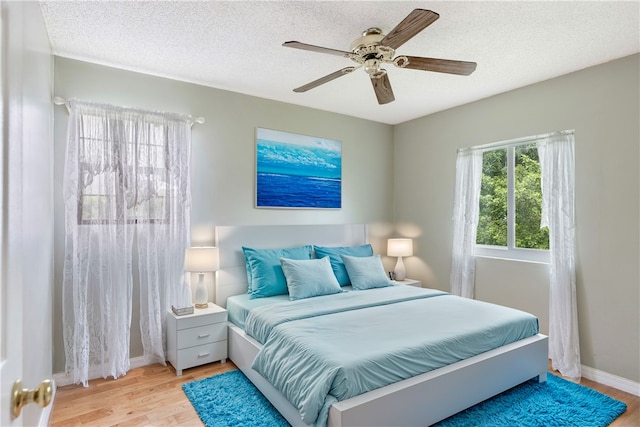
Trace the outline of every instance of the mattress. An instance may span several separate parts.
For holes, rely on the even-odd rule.
[[[264,344],[252,366],[275,387],[299,410],[302,421],[308,424],[325,425],[329,407],[334,403],[366,392],[476,355],[538,333],[538,320],[533,315],[505,307],[458,297],[438,291],[402,286],[349,292],[297,301],[282,301],[253,307],[244,320],[246,332]]]

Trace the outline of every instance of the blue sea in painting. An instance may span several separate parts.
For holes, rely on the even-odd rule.
[[[310,137],[269,130],[258,129],[257,147],[257,195],[256,199],[258,207],[341,208],[341,143],[337,141]]]
[[[267,207],[296,207],[319,208],[341,208],[341,179],[334,179],[265,173],[258,173],[257,184],[259,189],[257,202],[258,206]]]

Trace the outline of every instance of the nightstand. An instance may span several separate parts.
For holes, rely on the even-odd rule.
[[[394,281],[399,284],[413,286],[418,287],[422,287],[421,282],[422,281],[406,278],[402,281]]]
[[[178,316],[169,310],[166,317],[167,337],[167,359],[175,367],[177,376],[183,375],[181,370],[219,360],[223,363],[227,360],[227,310],[209,302],[207,309],[195,309],[194,314]]]

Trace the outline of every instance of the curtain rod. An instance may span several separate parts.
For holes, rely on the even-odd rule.
[[[55,96],[53,99],[54,104],[57,105],[64,105],[66,108],[68,113],[70,113],[70,106],[68,102],[64,99],[58,96]]]
[[[68,101],[61,97],[57,96],[56,95],[53,99],[53,103],[56,105],[64,105],[69,113],[71,112],[70,105]],[[189,116],[189,120],[190,125],[193,125],[194,123],[203,124],[205,123],[205,118],[201,116],[196,118],[191,118],[191,116]]]
[[[566,130],[562,131],[551,132],[546,134],[535,135],[520,138],[481,145],[471,147],[459,148],[456,152],[461,152],[477,150],[484,150],[497,148],[505,146],[514,145],[519,145],[523,144],[543,138],[551,136],[555,134],[566,135],[573,135],[575,132],[575,130]]]

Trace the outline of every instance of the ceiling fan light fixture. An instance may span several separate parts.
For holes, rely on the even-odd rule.
[[[371,58],[364,61],[364,71],[372,77],[380,71],[380,69],[381,61],[375,58]]]

